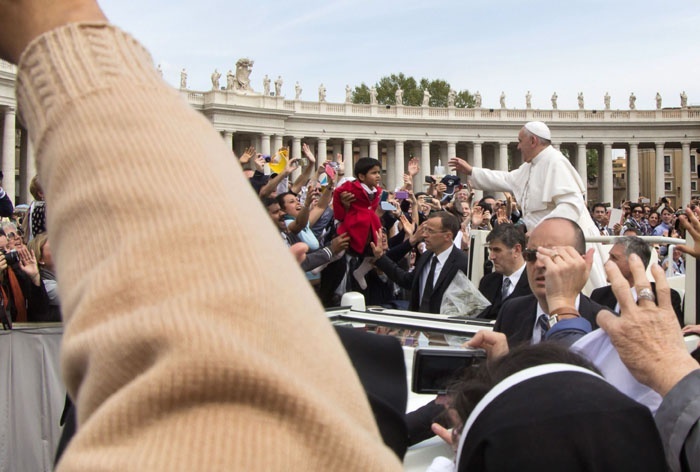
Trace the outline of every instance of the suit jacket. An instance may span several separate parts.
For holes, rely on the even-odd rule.
[[[375,265],[383,271],[392,280],[402,287],[411,290],[410,311],[418,311],[420,307],[420,276],[434,253],[428,250],[417,262],[414,271],[408,272],[402,269],[392,260],[385,256],[376,261]],[[453,247],[452,251],[441,270],[438,278],[435,282],[432,295],[429,303],[430,313],[439,313],[443,295],[459,270],[466,274],[468,270],[468,257],[465,252]]]
[[[479,285],[479,290],[492,304],[477,316],[480,318],[496,319],[499,311],[502,305],[505,301],[532,293],[529,284],[526,271],[524,270],[513,291],[504,301],[502,298],[502,293],[503,275],[495,272],[483,276]]]
[[[592,300],[614,310],[617,304],[617,300],[612,290],[612,286],[606,286],[595,289],[591,294],[591,300]],[[672,305],[681,326],[684,326],[683,312],[680,294],[675,290],[671,288],[671,299]],[[656,297],[655,283],[651,281],[651,287],[654,294]]]
[[[333,205],[334,217],[341,222],[337,229],[337,235],[348,233],[350,237],[350,248],[358,254],[364,254],[368,240],[375,241],[375,232],[382,227],[381,222],[376,213],[381,197],[382,189],[377,187],[374,199],[370,201],[367,193],[362,186],[360,180],[353,180],[345,183],[336,189],[333,198]],[[347,212],[339,196],[344,192],[350,192],[355,198]]]
[[[537,308],[538,303],[536,297],[532,294],[529,295],[510,299],[503,304],[496,320],[494,331],[501,332],[507,336],[508,342],[511,347],[518,344],[530,342],[536,318]],[[605,307],[593,301],[581,293],[580,297],[579,312],[582,317],[586,319],[590,322],[593,329],[597,329],[596,316],[600,310],[604,309]]]

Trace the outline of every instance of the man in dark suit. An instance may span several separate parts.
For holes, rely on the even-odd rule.
[[[581,293],[573,306],[560,307],[548,305],[545,281],[546,271],[544,262],[537,257],[537,248],[573,247],[582,257],[586,253],[585,237],[580,227],[574,221],[564,218],[551,218],[543,220],[531,233],[527,245],[527,249],[522,252],[526,263],[526,271],[532,294],[507,300],[502,306],[497,318],[494,331],[505,333],[510,346],[527,342],[534,344],[543,341],[550,327],[560,320],[578,318],[585,327],[582,331],[598,328],[595,322],[596,315],[603,307]],[[578,292],[583,288],[582,284]]]
[[[431,214],[422,228],[427,251],[420,257],[413,272],[408,272],[402,269],[393,261],[384,255],[382,248],[371,244],[376,260],[375,265],[380,269],[392,280],[402,287],[411,290],[411,297],[409,310],[430,313],[439,313],[444,293],[460,270],[466,274],[468,269],[468,256],[458,248],[454,246],[454,238],[460,228],[459,220],[452,214],[443,211]]]
[[[479,285],[479,291],[492,303],[479,316],[479,318],[496,319],[502,304],[507,300],[532,293],[530,288],[525,270],[525,262],[522,256],[522,251],[527,243],[523,228],[512,224],[498,224],[489,234],[486,239],[489,249],[489,259],[493,262],[494,272],[483,276]]]
[[[618,267],[621,273],[629,283],[634,298],[637,299],[637,295],[634,286],[634,280],[629,265],[629,256],[634,253],[640,258],[645,268],[648,267],[651,257],[651,248],[645,241],[638,237],[634,236],[627,236],[616,239],[614,244],[609,253],[609,260],[615,263]],[[610,285],[595,289],[591,294],[591,299],[619,313],[620,307]],[[672,305],[681,326],[684,326],[683,313],[680,294],[675,290],[671,289],[671,299]],[[655,283],[651,282],[652,290],[656,296]]]

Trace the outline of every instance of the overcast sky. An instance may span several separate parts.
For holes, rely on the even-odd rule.
[[[247,2],[235,0],[163,1],[105,0],[100,2],[109,18],[141,40],[162,65],[166,81],[179,85],[179,70],[187,68],[189,89],[210,90],[210,77],[215,67],[224,75],[241,56],[255,60],[251,81],[254,88],[261,91],[263,75],[284,78],[283,94],[293,97],[294,82],[299,81],[303,89],[302,99],[316,100],[319,83],[326,85],[328,101],[343,102],[345,85],[373,84],[382,76],[400,72],[419,78],[445,79],[457,90],[481,91],[484,107],[497,107],[501,90],[507,94],[507,107],[524,108],[526,91],[531,90],[533,108],[551,109],[550,96],[557,91],[560,109],[576,109],[578,91],[584,92],[586,108],[603,109],[603,94],[610,92],[613,109],[627,109],[630,91],[637,95],[637,109],[654,109],[656,91],[661,92],[664,106],[679,106],[679,93],[686,90],[690,104],[700,104],[700,63],[697,52],[700,45],[700,2],[687,0],[667,2],[643,0],[532,1],[512,0],[384,0],[299,0],[294,2],[274,0]]]

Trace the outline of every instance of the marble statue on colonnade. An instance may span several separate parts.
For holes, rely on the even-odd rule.
[[[482,106],[482,97],[479,91],[477,91],[474,97],[475,99],[475,108],[481,108]]]
[[[500,105],[501,109],[505,109],[506,107],[506,95],[504,91],[503,90],[500,96]]]
[[[234,87],[235,77],[231,69],[227,73],[227,81],[226,90],[233,90]]]
[[[629,98],[629,109],[631,110],[635,110],[636,108],[636,97],[633,92],[632,92]]]
[[[454,107],[455,105],[456,95],[456,91],[452,89],[450,89],[450,91],[448,93],[448,107]]]
[[[186,89],[187,87],[187,78],[188,76],[185,68],[184,67],[181,71],[180,76],[180,88],[182,89]]]
[[[375,105],[377,104],[377,91],[376,87],[372,86],[370,89],[370,104]]]
[[[658,91],[655,98],[656,102],[656,109],[659,110],[662,108],[662,98],[659,92]]]
[[[320,84],[318,92],[319,98],[319,102],[326,102],[326,92],[327,92],[325,87],[322,82],[321,85]]]
[[[558,108],[557,102],[558,96],[556,92],[556,90],[551,97],[552,107],[553,110],[557,110]]]
[[[399,85],[395,93],[395,104],[398,105],[403,105],[403,91]]]
[[[422,105],[424,107],[428,107],[429,105],[429,101],[431,97],[431,96],[430,92],[426,89],[425,91],[424,89]]]
[[[267,74],[266,74],[263,79],[263,94],[267,96],[271,95],[270,94],[271,81],[268,76]]]
[[[610,102],[611,98],[608,92],[607,91],[604,97],[604,102],[605,110],[610,110]]]
[[[221,73],[218,72],[218,69],[215,69],[211,76],[212,88],[213,91],[219,90],[219,81],[221,77]]]
[[[301,95],[303,90],[298,81],[297,81],[295,85],[295,100],[300,100]]]
[[[278,96],[278,97],[282,95],[282,92],[283,80],[280,75],[274,82],[275,90],[275,95]]]
[[[526,109],[530,109],[532,108],[532,104],[531,102],[532,96],[530,91],[528,90],[525,97],[526,101]]]
[[[347,103],[351,103],[352,101],[352,90],[349,84],[347,86],[346,84],[345,93],[346,93],[345,98],[345,102]]]
[[[681,106],[683,108],[687,108],[688,97],[685,91],[684,91],[680,94]]]
[[[252,72],[254,61],[248,58],[241,58],[236,63],[236,72],[233,84],[233,90],[237,92],[254,92],[250,82],[250,75]]]
[[[584,101],[584,97],[583,92],[579,92],[577,97],[578,105],[579,110],[583,110],[585,106]]]

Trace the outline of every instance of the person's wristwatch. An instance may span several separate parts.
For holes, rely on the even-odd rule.
[[[570,319],[580,317],[580,313],[578,311],[575,307],[561,307],[554,310],[548,315],[548,321],[550,329],[560,321],[566,319]]]

